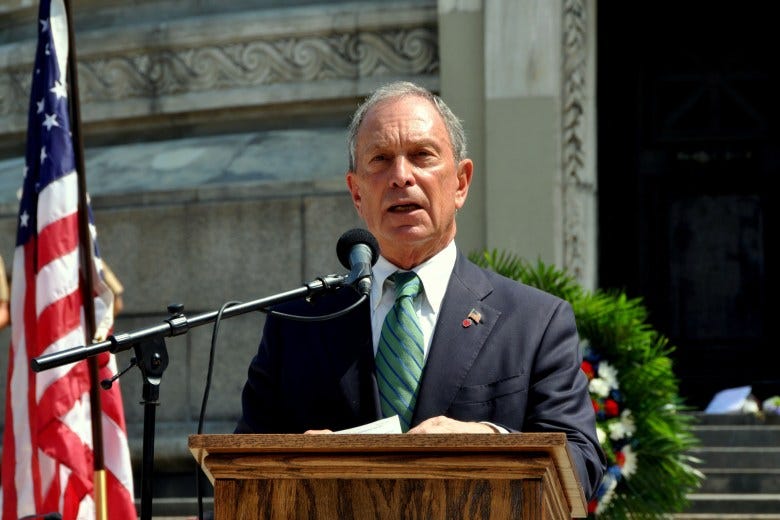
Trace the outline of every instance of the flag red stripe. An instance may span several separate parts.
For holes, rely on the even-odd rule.
[[[81,292],[77,290],[57,300],[42,311],[38,322],[39,324],[37,336],[38,351],[35,356],[41,355],[44,351],[58,340],[81,326],[81,318],[80,318],[82,299]]]
[[[47,428],[52,421],[60,422],[60,418],[70,411],[89,389],[89,375],[85,362],[79,362],[64,376],[52,383],[42,395],[38,405],[38,413],[36,417],[36,421],[39,430]]]
[[[62,516],[63,520],[78,520],[79,507],[83,499],[91,490],[91,486],[87,487],[83,485],[82,481],[76,478],[71,474],[64,484],[64,489],[62,493],[64,497],[64,506],[62,510]]]
[[[46,493],[40,501],[40,506],[36,508],[36,512],[38,511],[45,512],[60,511],[61,507],[60,506],[60,472],[57,468],[54,473],[54,477]]]
[[[8,361],[6,384],[6,401],[3,440],[2,450],[3,462],[0,475],[0,483],[7,483],[3,488],[3,507],[0,518],[12,518],[11,513],[16,513],[15,508],[13,511],[9,508],[17,503],[16,486],[8,484],[15,481],[16,456],[14,434],[14,418],[10,404],[13,400],[15,391],[11,384],[12,378],[14,371],[14,356],[10,355]],[[14,350],[13,344],[11,350],[12,354]]]
[[[119,426],[122,430],[126,430],[126,425],[123,410],[123,401],[120,389],[114,384],[109,390],[101,392],[101,396],[103,407],[103,413]],[[98,357],[99,375],[99,379],[101,380],[110,378],[115,372],[108,364],[110,357],[108,353],[103,353]]]
[[[110,514],[111,518],[135,518],[136,512],[134,505],[134,499],[120,481],[116,478],[112,472],[106,471],[107,495],[107,500],[111,507]]]
[[[83,481],[85,488],[91,488],[93,455],[91,449],[78,434],[59,421],[54,421],[39,432],[38,439],[42,451],[70,469],[72,473],[71,478],[77,478]]]
[[[51,223],[39,231],[38,240],[38,270],[52,261],[77,249],[79,245],[78,224],[78,213],[73,213]]]

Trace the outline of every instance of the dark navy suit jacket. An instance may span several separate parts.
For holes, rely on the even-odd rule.
[[[439,415],[466,421],[489,421],[513,431],[534,432],[564,431],[586,496],[592,496],[604,471],[605,461],[595,433],[595,418],[581,364],[578,335],[571,306],[561,299],[480,268],[459,254],[441,307],[419,391],[413,425]],[[343,317],[321,322],[300,322],[269,315],[258,352],[252,361],[242,398],[243,412],[235,433],[300,433],[308,429],[346,429],[382,418],[375,377],[369,303],[365,303]],[[359,299],[355,291],[346,288],[318,297],[314,302],[294,302],[275,309],[290,314],[322,315],[343,309]],[[481,316],[481,321],[464,327],[464,321],[473,309]]]

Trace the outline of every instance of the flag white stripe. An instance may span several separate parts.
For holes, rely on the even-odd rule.
[[[87,493],[84,497],[80,503],[80,506],[77,515],[77,519],[88,519],[97,518],[96,513],[96,507],[91,495]]]
[[[75,401],[72,407],[59,419],[72,431],[87,445],[92,448],[91,411],[89,390],[87,390],[81,396],[79,400]]]
[[[15,484],[17,491],[17,502],[19,515],[28,514],[24,511],[32,512],[28,508],[35,503],[32,483],[33,479],[32,472],[32,448],[31,435],[28,422],[20,419],[27,415],[27,391],[29,384],[27,370],[14,370],[11,377],[12,413],[14,418],[13,425],[16,464],[15,471]],[[26,343],[22,339],[21,343],[14,344],[14,366],[27,366]]]
[[[61,81],[64,85],[67,77],[67,60],[69,53],[69,47],[66,11],[62,0],[52,0],[50,10],[50,27],[56,52]]]
[[[10,403],[13,420],[14,449],[16,461],[14,476],[14,482],[17,492],[17,507],[18,517],[34,512],[34,506],[32,464],[32,449],[31,433],[29,429],[29,422],[22,419],[28,416],[28,391],[29,387],[28,370],[20,370],[19,367],[25,367],[29,364],[24,326],[12,327],[12,351],[14,367],[9,388],[11,399]],[[26,288],[26,281],[24,276],[16,276],[11,288],[13,295],[11,303],[12,323],[24,323],[23,317],[24,295]],[[24,247],[17,247],[14,254],[13,267],[15,273],[24,273]]]
[[[52,485],[56,473],[56,469],[58,465],[56,460],[41,449],[38,449],[39,472],[41,479],[41,490],[48,490]]]
[[[75,170],[47,185],[39,195],[37,229],[39,233],[48,225],[59,220],[64,217],[76,213],[78,209],[78,189],[77,176]]]
[[[24,305],[26,289],[25,264],[25,255],[24,246],[19,246],[14,250],[13,265],[13,269],[12,273],[18,273],[14,278],[10,288],[11,292],[10,310],[11,314],[11,323],[24,324]],[[25,332],[23,326],[11,327],[12,338],[12,342],[16,343],[23,337]]]
[[[74,292],[79,290],[79,252],[77,248],[54,259],[40,269],[36,279],[36,316],[39,317],[45,308]]]
[[[75,366],[73,363],[67,365],[53,368],[37,373],[36,398],[36,403],[40,403],[41,398],[50,386],[62,377],[65,377]],[[82,328],[77,328],[50,345],[42,354],[43,355],[60,351],[71,347],[83,345],[84,341],[84,334]]]
[[[105,466],[121,483],[128,491],[132,491],[133,477],[129,461],[124,461],[120,454],[129,454],[129,447],[127,438],[123,430],[109,416],[104,413],[102,416],[104,452],[109,455],[105,458]]]

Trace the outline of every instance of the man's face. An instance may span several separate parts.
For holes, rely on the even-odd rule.
[[[377,238],[383,255],[399,267],[410,268],[423,262],[445,247],[456,236],[455,213],[465,203],[473,167],[472,163],[468,158],[456,165],[448,133],[441,117],[430,102],[416,95],[383,101],[368,112],[358,130],[355,154],[355,171],[347,172],[346,181],[356,208],[368,228]]]

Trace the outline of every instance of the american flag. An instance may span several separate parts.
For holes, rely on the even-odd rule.
[[[67,78],[68,26],[63,0],[40,0],[38,38],[31,92],[24,177],[19,210],[11,296],[12,332],[6,388],[6,406],[2,461],[2,518],[11,519],[34,514],[60,512],[63,519],[96,518],[95,502],[89,370],[87,360],[35,373],[29,367],[33,357],[88,344],[81,287],[84,279],[78,224],[79,191],[69,119]],[[110,519],[135,519],[131,468],[120,389],[116,383],[110,390],[101,392],[107,511]],[[102,262],[97,252],[94,223],[90,217],[93,280],[97,334],[107,334],[113,323],[113,296],[101,278]],[[113,355],[104,352],[98,360],[100,379],[117,372]]]

